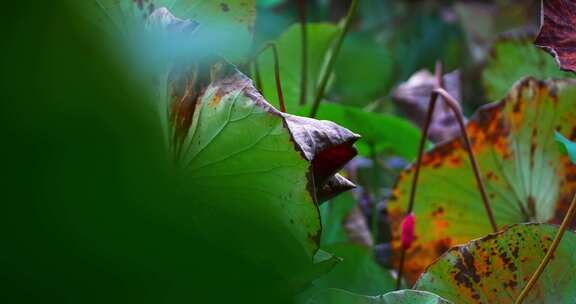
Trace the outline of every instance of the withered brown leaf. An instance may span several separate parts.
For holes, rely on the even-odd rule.
[[[550,53],[556,60],[562,70],[576,72],[576,1],[572,0],[543,0],[541,11],[541,25],[539,33],[534,44]]]

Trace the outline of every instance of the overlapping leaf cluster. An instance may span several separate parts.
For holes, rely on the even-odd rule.
[[[409,75],[431,62],[414,55],[419,52],[455,54],[463,50],[452,46],[459,34],[451,26],[431,27],[445,42],[437,49],[428,37],[406,39],[374,29],[379,20],[367,18],[355,24],[366,31],[350,35],[333,70],[327,64],[340,46],[335,43],[343,36],[343,23],[308,22],[307,70],[302,70],[302,25],[290,25],[274,41],[280,60],[278,70],[271,50],[256,54],[261,45],[254,37],[257,7],[281,7],[283,1],[228,0],[97,0],[81,2],[43,3],[16,10],[9,26],[21,32],[6,37],[2,87],[10,102],[2,106],[0,123],[14,147],[2,149],[9,202],[3,221],[9,234],[0,258],[10,294],[35,302],[56,299],[62,302],[125,302],[178,303],[182,300],[325,303],[514,303],[552,245],[576,190],[576,82],[573,78],[576,54],[576,6],[570,0],[543,1],[541,29],[534,43],[552,56],[534,46],[530,35],[508,35],[486,43],[470,13],[487,14],[482,4],[458,4],[442,18],[459,15],[474,60],[481,61],[482,106],[465,123],[497,230],[493,232],[457,122],[459,114],[438,106],[431,120],[430,145],[420,139],[433,88],[442,87],[462,102],[455,111],[469,111],[469,94],[460,82],[461,71],[434,75],[425,70]],[[574,299],[576,235],[568,230],[524,302],[564,303]],[[420,177],[412,211],[416,219],[414,243],[402,246],[402,228],[418,168]],[[328,82],[316,118],[308,118],[322,78]],[[420,161],[402,170],[398,158],[413,162],[420,147],[429,147]],[[286,114],[272,106],[280,103],[277,76],[284,93]],[[392,270],[405,263],[398,287]],[[25,35],[29,24],[40,32],[33,40]],[[382,191],[383,179],[396,180],[389,191]],[[358,192],[342,194],[355,186],[350,180],[361,183]],[[387,49],[381,41],[398,43],[399,47]],[[44,57],[31,53],[38,48],[47,51]],[[307,80],[305,92],[301,92],[303,74]],[[341,172],[358,153],[361,157]],[[460,62],[447,60],[451,69]],[[421,15],[423,28],[429,17]],[[250,77],[261,80],[257,87]]]

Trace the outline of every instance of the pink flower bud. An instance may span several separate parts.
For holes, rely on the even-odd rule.
[[[409,249],[411,246],[414,239],[414,237],[415,215],[413,213],[409,213],[403,220],[401,226],[402,231],[401,236],[401,244],[404,249]]]

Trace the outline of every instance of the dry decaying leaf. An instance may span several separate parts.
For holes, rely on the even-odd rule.
[[[435,76],[426,70],[421,70],[414,74],[407,82],[403,83],[394,91],[393,98],[401,112],[421,128],[423,126],[428,109],[429,101],[431,93],[437,83]],[[435,108],[434,115],[430,128],[428,138],[434,142],[440,142],[451,138],[459,134],[459,130],[456,119],[451,111],[441,104]],[[448,92],[458,100],[460,99],[460,74],[457,70],[443,76],[444,86]]]
[[[554,56],[561,69],[568,71],[576,72],[576,1],[570,0],[542,0],[541,25],[540,31],[534,43]]]
[[[558,131],[572,139],[576,138],[576,81],[560,80],[544,82],[529,78],[517,82],[503,101],[484,106],[472,117],[466,127],[484,181],[496,222],[499,226],[528,221],[560,223],[576,187],[576,168],[569,165],[568,156],[562,155],[554,141],[554,130]],[[416,219],[416,239],[408,252],[405,267],[408,279],[413,282],[424,268],[450,247],[490,233],[491,229],[466,152],[459,137],[438,146],[424,154],[414,208]],[[414,171],[413,166],[401,173],[388,206],[393,229],[394,247],[399,248],[401,220],[407,207]]]

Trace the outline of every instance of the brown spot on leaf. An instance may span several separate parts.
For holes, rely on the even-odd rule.
[[[208,85],[208,80],[200,75],[202,74],[198,65],[191,65],[193,66],[174,69],[169,76],[169,93],[171,97],[170,112],[170,120],[174,126],[173,142],[177,147],[185,137],[192,123],[192,119],[198,103],[198,99],[202,94]]]
[[[461,167],[463,164],[462,159],[458,156],[454,156],[450,158],[449,159],[449,164],[453,167]]]
[[[228,4],[226,3],[220,3],[221,8],[223,12],[228,12],[230,9]]]
[[[432,212],[432,216],[435,217],[441,216],[444,212],[444,208],[442,207],[438,207],[437,209]]]
[[[460,257],[455,261],[454,267],[458,272],[454,275],[454,279],[461,284],[470,289],[472,289],[474,284],[480,282],[480,277],[476,271],[474,263],[474,257],[466,247],[460,247],[459,250]]]
[[[440,255],[447,251],[452,245],[452,240],[449,238],[444,238],[437,241],[434,249],[437,254]]]
[[[517,102],[514,104],[513,111],[516,114],[520,114],[520,113],[522,110],[523,102]]]
[[[486,175],[486,176],[488,180],[492,180],[495,179],[495,175],[493,171],[488,171]]]
[[[575,141],[576,139],[576,126],[574,127],[573,127],[572,131],[569,137],[569,138],[571,141]]]
[[[144,1],[142,0],[134,0],[134,1],[136,4],[138,8],[138,9],[142,10],[144,6]]]
[[[527,199],[528,212],[529,212],[531,217],[533,217],[536,215],[536,211],[535,207],[536,203],[534,198],[531,194]]]

